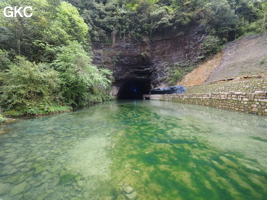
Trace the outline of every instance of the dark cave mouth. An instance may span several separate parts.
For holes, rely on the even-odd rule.
[[[151,81],[149,80],[141,80],[136,79],[132,80],[129,80],[121,81],[120,84],[121,85],[117,95],[117,99],[143,99],[143,94],[148,94],[151,89]]]

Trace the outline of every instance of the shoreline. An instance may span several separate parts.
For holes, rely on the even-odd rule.
[[[260,115],[267,116],[267,92],[263,91],[256,91],[253,93],[231,92],[205,93],[201,93],[179,94],[159,94],[151,95],[147,94],[143,95],[143,99],[158,100],[165,101],[169,101],[188,104],[199,105],[214,107],[220,109],[228,110],[245,113]]]

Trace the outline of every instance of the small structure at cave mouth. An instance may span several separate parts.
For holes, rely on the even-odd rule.
[[[178,86],[173,86],[166,88],[157,88],[150,90],[150,94],[153,94],[151,95],[156,94],[183,94],[185,92],[186,88],[184,86],[180,85]]]

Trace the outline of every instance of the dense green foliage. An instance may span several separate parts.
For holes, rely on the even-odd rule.
[[[13,64],[9,65],[9,69],[5,70],[6,71],[0,73],[1,80],[2,84],[1,90],[2,94],[1,99],[1,105],[7,108],[12,108],[17,110],[21,110],[25,113],[30,114],[36,114],[36,108],[40,111],[45,111],[49,112],[51,106],[60,100],[58,94],[60,88],[58,83],[59,81],[59,73],[52,69],[48,67],[44,64],[40,63],[38,65],[30,62],[21,57],[17,57],[16,61]]]
[[[68,2],[57,0],[29,0],[25,1],[15,0],[0,1],[0,8],[7,6],[26,6],[31,5],[34,9],[34,13],[32,17],[28,18],[23,17],[9,18],[4,17],[0,19],[0,68],[1,94],[1,106],[11,115],[27,115],[46,114],[66,110],[71,106],[75,107],[88,105],[96,102],[100,102],[109,98],[106,90],[111,82],[109,69],[97,69],[97,67],[91,64],[89,42],[87,35],[89,29],[77,9]]]
[[[166,80],[169,85],[176,85],[177,83],[177,82],[181,81],[184,76],[188,73],[193,70],[195,66],[189,66],[191,65],[187,62],[177,62],[173,64],[173,66],[168,67],[170,68],[165,68],[165,72],[167,76],[166,75]]]
[[[88,104],[89,101],[91,103],[96,102],[101,102],[102,100],[106,100],[107,96],[106,93],[106,89],[110,83],[110,81],[107,76],[111,75],[109,70],[105,69],[99,69],[95,66],[90,64],[91,60],[80,44],[78,42],[74,42],[69,45],[62,47],[59,54],[57,55],[57,59],[54,61],[55,69],[60,72],[60,77],[61,83],[62,93],[64,100],[68,105],[79,106],[84,106]]]
[[[87,0],[83,1],[77,0],[67,0],[79,9],[80,13],[90,28],[90,36],[95,39],[103,39],[118,36],[122,38],[137,38],[141,36],[152,36],[156,34],[173,32],[174,33],[184,32],[185,29],[193,25],[199,25],[203,26],[207,34],[215,36],[223,41],[232,40],[241,35],[249,31],[255,31],[257,32],[264,31],[266,26],[265,22],[266,8],[266,3],[263,1],[237,0],[216,0],[212,1],[208,0],[112,0],[108,1],[104,0]]]
[[[185,35],[187,31],[197,26],[206,36],[202,45],[202,55],[198,62],[202,62],[207,58],[221,50],[222,45],[226,42],[234,40],[247,33],[260,33],[265,32],[266,26],[266,21],[267,5],[266,1],[236,0],[216,0],[212,1],[208,0],[109,0],[87,0],[83,1],[77,0],[67,0],[79,9],[81,15],[90,28],[89,34],[91,39],[97,41],[102,41],[108,45],[112,44],[114,46],[116,43],[116,39],[138,40],[143,36],[148,36],[152,41],[155,36],[175,35],[180,36]],[[166,73],[165,81],[170,85],[176,84],[184,75],[192,70],[197,63],[181,67],[177,67],[175,63],[169,63],[165,69]]]
[[[34,8],[34,13],[32,17],[28,18],[22,18],[18,17],[14,18],[1,18],[0,23],[0,48],[8,50],[13,56],[18,55],[26,56],[31,61],[40,62],[51,62],[55,57],[56,51],[52,48],[62,45],[66,45],[71,41],[76,41],[82,42],[86,40],[86,35],[88,30],[87,26],[79,15],[77,9],[70,4],[65,2],[60,3],[56,8],[50,2],[53,0],[30,0],[26,1],[16,0],[8,0],[0,4],[0,8],[10,5],[19,5],[23,6],[30,5]]]

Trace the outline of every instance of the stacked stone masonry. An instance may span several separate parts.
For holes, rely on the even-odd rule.
[[[267,115],[267,92],[263,91],[256,91],[253,93],[231,92],[209,93],[204,93],[184,94],[180,94],[158,95],[149,95],[151,100],[157,100],[170,101],[189,104],[202,105],[223,109],[236,111],[261,115]],[[148,95],[144,96],[144,97],[148,98]]]

